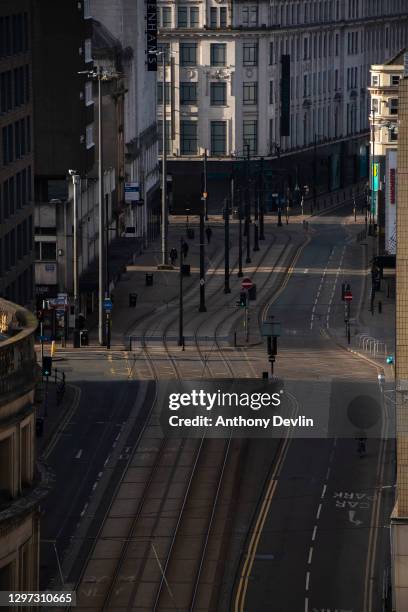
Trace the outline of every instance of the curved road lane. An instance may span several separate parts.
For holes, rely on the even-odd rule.
[[[245,582],[242,577],[235,602],[235,611],[262,612],[380,612],[383,571],[388,559],[388,521],[393,501],[392,442],[376,439],[367,440],[367,454],[363,458],[358,455],[355,439],[292,439],[273,487],[267,515],[258,544],[252,551],[252,569]],[[282,322],[283,334],[279,341],[276,374],[288,381],[300,381],[303,386],[321,384],[327,387],[327,411],[334,396],[346,396],[350,380],[359,385],[377,385],[377,368],[337,346],[328,333],[344,334],[344,306],[340,298],[342,282],[350,282],[353,292],[352,316],[355,316],[363,285],[364,248],[350,241],[345,222],[350,212],[343,208],[337,215],[314,220],[312,241],[305,248],[284,291],[269,311]]]

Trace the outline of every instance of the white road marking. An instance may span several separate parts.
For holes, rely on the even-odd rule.
[[[317,521],[319,519],[322,507],[322,504],[320,502],[317,512],[316,517]]]
[[[308,562],[309,566],[311,564],[313,553],[313,547],[310,547],[309,551]]]
[[[313,531],[312,537],[312,541],[314,541],[316,537],[317,527],[315,524]]]
[[[325,495],[327,489],[327,485],[325,484],[324,484],[322,493],[321,498],[323,499]]]
[[[305,612],[308,612],[309,610],[309,601],[307,597],[305,599]]]
[[[305,590],[308,591],[309,589],[310,576],[310,572],[308,571],[306,574],[306,581]]]
[[[75,456],[75,459],[79,459],[81,456],[83,451],[81,450],[83,449],[80,449]]]

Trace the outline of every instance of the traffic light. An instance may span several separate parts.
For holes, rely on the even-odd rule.
[[[47,377],[51,375],[52,367],[52,357],[48,356],[44,356],[42,360],[42,375]]]
[[[244,308],[246,307],[247,299],[247,294],[245,291],[241,291],[240,294],[239,302],[239,306],[242,308]]]
[[[392,355],[388,355],[386,358],[386,362],[389,366],[390,365],[394,364],[394,356]]]

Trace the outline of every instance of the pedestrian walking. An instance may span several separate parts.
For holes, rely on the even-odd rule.
[[[212,231],[211,227],[207,226],[205,232],[206,230],[207,241],[209,245],[211,240],[212,235]]]
[[[173,247],[170,251],[170,257],[171,263],[173,266],[178,257],[177,249]]]
[[[183,241],[181,248],[184,260],[187,256],[188,255],[189,247],[187,243],[188,242]]]

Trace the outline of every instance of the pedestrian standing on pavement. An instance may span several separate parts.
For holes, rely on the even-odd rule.
[[[207,241],[209,245],[211,240],[212,234],[212,229],[208,226],[207,226],[205,232],[206,230]]]
[[[175,261],[176,261],[178,256],[177,249],[173,247],[170,251],[170,256],[171,264],[174,265]]]
[[[182,250],[183,257],[185,260],[188,254],[189,248],[187,242],[183,241],[181,248]]]

